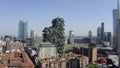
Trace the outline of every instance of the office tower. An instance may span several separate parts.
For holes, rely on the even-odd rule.
[[[34,38],[34,30],[31,30],[31,34],[30,32],[31,35],[31,38]]]
[[[117,31],[117,25],[118,13],[118,9],[113,9],[113,47],[116,52],[117,50],[117,39],[116,41],[117,37],[117,33],[116,35]]]
[[[73,31],[69,31],[69,44],[74,44],[74,35]]]
[[[20,41],[26,40],[26,39],[28,36],[28,25],[26,20],[20,20],[18,27],[19,26],[18,30],[19,28],[19,37]]]
[[[116,26],[118,17],[118,11],[117,13],[118,9],[113,9],[113,47],[115,51],[116,49],[116,44],[117,46],[116,41],[116,36],[117,38],[116,34],[117,30],[117,24]]]
[[[92,37],[92,32],[93,31],[89,30],[88,35],[88,37]]]
[[[120,27],[119,24],[119,18],[120,20],[119,16],[120,18],[119,11],[120,13],[119,6],[119,1],[117,0],[117,9],[114,9],[113,12],[113,46],[114,50],[118,52],[119,48],[118,50],[119,42],[119,34],[118,34],[120,29],[118,28]]]
[[[100,39],[101,35],[101,28],[99,26],[97,29],[97,37],[99,37]]]
[[[119,0],[118,3],[118,18],[116,22],[116,40],[117,52],[120,52],[120,23],[119,10]]]
[[[101,25],[101,40],[103,43],[104,39],[104,22],[102,22]]]
[[[118,20],[117,18],[115,23],[116,25],[116,31],[115,35],[116,33],[116,39],[115,37],[116,42],[115,40],[116,45],[115,50],[117,51],[119,58],[119,67],[117,68],[120,68],[120,21],[119,10],[120,12],[119,7],[119,0],[117,0],[117,8],[118,12],[117,10],[118,18]],[[114,32],[114,31],[113,30],[113,32]]]
[[[100,43],[101,43],[101,28],[99,26],[97,29],[97,42]]]
[[[113,47],[116,52],[117,50],[117,22],[119,15],[120,10],[118,9],[113,9]],[[118,3],[118,5],[119,5],[119,4]]]
[[[34,46],[34,40],[35,42],[34,37],[34,30],[31,30],[30,35],[31,33],[31,45]]]
[[[111,32],[105,32],[105,41],[111,43],[111,39],[112,37]]]

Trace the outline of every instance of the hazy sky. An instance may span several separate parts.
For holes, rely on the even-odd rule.
[[[115,7],[116,9],[116,0],[0,0],[0,35],[8,34],[9,35],[17,35],[18,33],[18,26],[19,20],[22,20],[26,19],[28,20],[29,32],[32,28],[35,32],[35,34],[40,35],[42,34],[42,31],[44,28],[45,27],[51,26],[51,20],[57,17],[61,17],[64,18],[65,22],[65,33],[68,34],[69,30],[73,30],[75,35],[88,35],[88,32],[90,29],[93,33],[93,35],[96,35],[96,31],[97,27],[101,25],[101,22],[105,22],[105,31],[113,31],[113,26],[112,11]]]

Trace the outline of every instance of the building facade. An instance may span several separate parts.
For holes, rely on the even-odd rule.
[[[22,41],[25,40],[28,36],[28,25],[26,20],[20,20],[18,27],[19,33],[18,31],[19,35],[19,39]]]
[[[97,48],[92,48],[92,45],[91,48],[83,47],[77,48],[79,47],[73,47],[73,53],[79,54],[89,57],[89,62],[95,62],[97,59]]]
[[[73,31],[69,31],[69,38],[68,43],[70,44],[74,44],[74,35]]]
[[[89,62],[88,57],[79,55],[72,54],[68,56],[56,57],[54,57],[42,59],[39,59],[38,64],[39,65],[38,68],[86,68],[87,64],[88,66],[88,60]]]
[[[111,32],[105,32],[105,41],[110,43],[110,45],[112,41],[112,37]]]
[[[117,42],[116,44],[117,40],[116,41],[117,38],[117,33],[116,35],[117,31],[117,25],[118,13],[118,9],[113,9],[113,46],[114,50],[116,50]]]
[[[99,26],[97,29],[97,40],[99,44],[101,41],[101,28]]]
[[[92,37],[92,32],[91,29],[88,33],[88,37]]]
[[[119,15],[119,13],[120,11],[117,9],[113,9],[113,47],[115,51],[117,48],[117,30],[118,26],[117,28],[117,22]],[[118,11],[119,11],[119,12],[118,12]]]
[[[30,34],[31,38],[34,38],[34,30],[31,30]]]
[[[34,34],[34,30],[31,30],[30,35],[31,33],[31,46],[32,46],[36,45],[33,43],[35,43]]]
[[[53,56],[57,56],[57,54],[55,46],[50,43],[41,43],[38,47],[39,53],[38,51],[38,55],[40,59],[49,58]]]
[[[119,37],[120,33],[120,15],[119,4],[119,0],[117,0],[117,9],[113,9],[113,47],[115,51],[120,52],[120,48],[119,50],[120,46],[120,41],[119,43],[120,39],[120,35]]]
[[[42,44],[43,38],[42,37],[35,35],[34,40],[34,46],[37,48],[40,44],[41,42]]]
[[[101,25],[101,40],[103,43],[104,39],[104,22],[102,22]]]

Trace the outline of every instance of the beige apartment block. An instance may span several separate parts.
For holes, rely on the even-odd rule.
[[[41,43],[38,48],[39,52],[39,58],[41,59],[45,58],[49,58],[53,56],[57,56],[57,54],[55,46],[50,43]]]
[[[88,61],[88,57],[74,54],[71,54],[73,55],[59,57],[53,57],[49,58],[39,59],[38,64],[39,64],[39,68],[84,68],[88,65],[89,59]]]

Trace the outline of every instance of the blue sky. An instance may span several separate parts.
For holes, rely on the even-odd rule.
[[[88,31],[91,30],[93,33],[93,35],[96,35],[96,31],[97,27],[101,25],[101,22],[105,22],[105,31],[109,31],[113,32],[113,27],[112,10],[117,7],[116,2],[116,0],[0,0],[0,35],[5,35],[3,34],[12,35],[17,35],[18,33],[18,26],[19,20],[22,20],[27,19],[28,21],[29,31],[33,29],[35,32],[35,34],[40,35],[42,34],[42,29],[43,31],[44,27],[47,27],[51,25],[51,20],[57,17],[61,17],[64,18],[65,22],[65,31],[66,35],[68,34],[69,30],[73,30],[75,35],[81,35],[83,36],[88,35]]]

